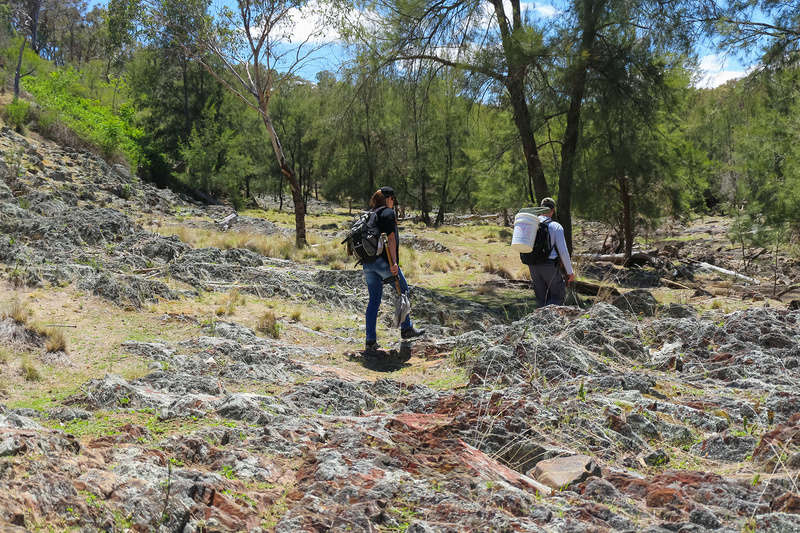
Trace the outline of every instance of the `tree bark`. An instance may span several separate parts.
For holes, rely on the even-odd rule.
[[[259,100],[263,120],[269,134],[272,145],[282,173],[286,176],[291,188],[294,207],[296,234],[296,246],[301,249],[307,244],[306,235],[305,218],[306,210],[301,188],[296,175],[288,164],[278,137],[268,113],[267,108],[266,101]]]
[[[445,155],[446,160],[445,169],[445,175],[443,179],[440,195],[439,208],[434,225],[437,227],[444,223],[444,217],[446,210],[448,189],[447,190],[454,159],[453,152],[452,138],[448,130],[448,132],[445,137],[445,142],[447,149]]]
[[[511,0],[512,18],[510,23],[506,14],[502,0],[492,0],[495,13],[500,30],[508,72],[503,82],[509,93],[509,98],[512,108],[514,121],[520,135],[528,172],[528,184],[532,202],[536,203],[549,195],[549,189],[546,181],[533,130],[526,98],[525,86],[528,58],[521,50],[518,42],[513,35],[515,31],[522,28],[521,8],[519,0]]]
[[[549,188],[546,181],[531,122],[530,114],[525,97],[524,84],[521,78],[524,74],[511,72],[505,84],[509,94],[509,98],[512,108],[514,121],[520,136],[527,167],[529,184],[529,189],[532,194],[530,199],[532,203],[537,204],[544,198],[550,196]]]
[[[624,255],[628,262],[632,256],[633,236],[632,203],[631,198],[632,194],[630,190],[630,182],[627,175],[623,174],[618,177],[622,207],[622,214],[623,230],[625,242],[624,247]]]
[[[14,83],[14,97],[15,99],[19,97],[20,87],[21,68],[23,56],[24,49],[26,44],[26,39],[23,37],[21,46],[19,51],[17,65],[16,64]]]

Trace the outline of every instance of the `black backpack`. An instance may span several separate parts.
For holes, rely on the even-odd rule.
[[[365,261],[369,262],[382,253],[383,249],[383,244],[380,240],[380,230],[378,226],[378,216],[385,207],[381,207],[376,210],[370,210],[363,213],[354,220],[347,236],[342,242],[342,244],[347,244],[349,255],[355,255],[358,259],[357,264]]]
[[[520,259],[524,264],[529,265],[541,264],[548,260],[553,248],[550,242],[549,232],[548,228],[550,221],[541,222],[537,231],[531,253],[520,253]]]

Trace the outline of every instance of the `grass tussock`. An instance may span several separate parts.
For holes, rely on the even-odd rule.
[[[222,316],[226,315],[229,316],[234,314],[237,307],[245,304],[246,300],[245,298],[238,289],[234,288],[226,295],[222,304],[216,309],[215,314],[218,316]]]
[[[32,382],[36,382],[41,381],[42,377],[37,367],[31,363],[29,359],[25,359],[22,363],[20,368],[20,372],[25,381]]]
[[[45,332],[46,337],[45,348],[47,353],[60,352],[66,352],[66,340],[62,331],[54,328],[48,328]]]
[[[514,275],[503,265],[495,264],[492,258],[488,258],[483,264],[483,270],[484,272],[497,275],[502,278],[509,280],[514,279]]]
[[[2,312],[2,318],[10,318],[19,324],[23,325],[27,324],[31,314],[26,305],[16,298],[7,304],[6,305]]]
[[[417,252],[412,249],[402,250],[401,257],[402,266],[404,271],[412,275],[419,271],[426,272],[436,272],[445,273],[457,271],[463,268],[460,260],[450,254],[445,254],[433,252]]]
[[[294,322],[300,322],[302,317],[302,312],[299,310],[294,310],[290,315],[290,319]]]
[[[267,310],[260,318],[259,316],[256,326],[256,331],[276,339],[280,338],[280,325],[275,314],[272,310]]]

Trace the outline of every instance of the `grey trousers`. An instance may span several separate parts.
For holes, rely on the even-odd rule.
[[[533,265],[529,265],[532,283],[535,294],[538,308],[547,305],[563,305],[566,293],[566,287],[565,282],[561,274],[558,263],[552,261],[548,261],[544,263]]]

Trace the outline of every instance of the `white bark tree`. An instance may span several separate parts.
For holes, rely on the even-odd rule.
[[[224,7],[208,15],[206,1],[154,0],[152,5],[163,27],[182,37],[182,46],[221,83],[261,116],[281,171],[286,176],[291,188],[295,214],[296,244],[299,248],[306,245],[305,213],[306,208],[299,182],[292,167],[287,159],[270,115],[270,101],[274,91],[282,85],[297,81],[297,71],[310,60],[326,44],[319,41],[323,33],[320,27],[297,38],[298,23],[303,16],[305,22],[316,17],[308,13],[310,0],[238,0],[234,9]],[[217,61],[208,61],[209,56],[213,56]]]

